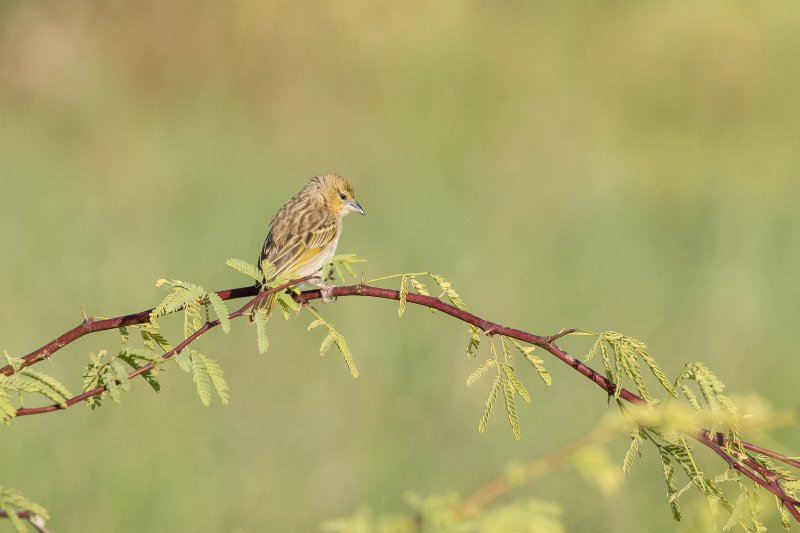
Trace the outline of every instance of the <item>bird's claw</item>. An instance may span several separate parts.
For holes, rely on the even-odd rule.
[[[326,304],[330,302],[333,299],[332,290],[336,286],[332,285],[325,284],[322,278],[317,277],[310,280],[311,282],[319,287],[322,302]]]
[[[324,285],[326,286],[320,287],[320,292],[322,301],[325,305],[330,302],[332,298],[332,292],[333,286]]]

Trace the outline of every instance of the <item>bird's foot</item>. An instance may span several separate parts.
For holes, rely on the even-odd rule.
[[[330,302],[333,298],[332,293],[332,289],[335,288],[335,285],[329,285],[325,283],[322,278],[313,278],[309,281],[318,287],[319,287],[321,296],[322,302],[326,304]]]
[[[330,302],[332,298],[332,292],[333,286],[329,286],[327,285],[323,287],[320,287],[320,291],[323,303],[326,304]]]

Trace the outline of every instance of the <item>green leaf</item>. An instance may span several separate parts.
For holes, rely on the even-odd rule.
[[[201,328],[203,324],[203,320],[202,307],[199,301],[194,300],[185,304],[184,311],[184,338],[187,338]]]
[[[406,302],[408,294],[408,284],[406,275],[405,274],[401,277],[400,292],[400,302],[398,312],[399,317],[403,317],[402,316],[405,310]]]
[[[335,342],[341,353],[345,362],[347,365],[352,377],[357,378],[359,374],[353,358],[346,341],[344,337],[337,332]]]
[[[330,332],[323,340],[320,346],[320,357],[324,357],[332,344],[336,339],[336,335]]]
[[[262,260],[260,264],[261,276],[261,283],[266,284],[267,282],[271,282],[270,285],[276,286],[282,284],[282,282],[276,282],[275,277],[276,279],[277,267],[273,264],[266,260]],[[281,277],[283,280],[283,275]]]
[[[201,353],[191,349],[189,357],[192,365],[193,379],[196,385],[197,391],[202,403],[206,406],[210,405],[212,397],[212,387],[223,404],[227,404],[229,400],[228,390],[228,386],[224,378],[223,372],[217,362]]]
[[[67,407],[66,400],[74,395],[52,376],[26,368],[18,371],[10,376],[0,375],[0,422],[7,424],[16,416],[17,408],[11,397],[17,397],[22,405],[22,393],[38,394],[57,404],[63,408]],[[5,391],[12,391],[17,394],[11,396]]]
[[[244,260],[236,258],[231,258],[226,261],[227,265],[241,273],[251,278],[257,282],[262,282],[265,281],[259,268]]]
[[[712,410],[720,409],[722,405],[721,396],[725,387],[718,377],[709,370],[706,366],[701,363],[696,363],[693,365],[694,379],[697,382],[706,403]]]
[[[442,276],[435,274],[431,274],[431,276],[436,282],[454,306],[462,310],[467,311],[467,307],[457,292],[452,288],[451,283]]]
[[[522,384],[518,378],[513,368],[510,364],[506,363],[501,363],[501,367],[506,375],[508,381],[511,385],[527,403],[531,401],[531,397],[527,390]]]
[[[282,291],[275,295],[277,301],[281,309],[283,316],[287,321],[290,317],[290,311],[295,311],[296,313],[299,309],[299,305],[294,299],[290,293],[286,291]]]
[[[257,338],[259,353],[266,353],[269,346],[269,341],[266,332],[266,327],[268,316],[265,309],[258,309],[254,311],[254,320],[256,324]]]
[[[188,373],[192,371],[192,363],[190,353],[187,349],[183,351],[175,354],[173,358],[178,365],[183,371]]]
[[[791,526],[791,516],[788,510],[784,506],[781,500],[776,496],[774,496],[774,500],[777,506],[780,522],[784,529],[789,530]]]
[[[124,344],[128,343],[129,337],[129,333],[128,328],[124,326],[120,326],[119,331],[121,339],[121,343]]]
[[[469,359],[474,358],[476,354],[482,339],[481,330],[475,326],[471,325],[469,326],[470,338],[467,348],[467,354]]]
[[[9,424],[11,419],[16,416],[16,408],[6,393],[3,386],[2,381],[0,381],[0,422],[7,424]]]
[[[28,368],[22,370],[13,376],[23,376],[29,380],[35,389],[28,392],[36,392],[41,394],[59,405],[60,407],[65,408],[67,399],[74,395],[68,389],[57,380],[49,375],[34,371]]]
[[[122,392],[130,388],[128,374],[121,360],[115,356],[110,356],[106,350],[100,350],[97,354],[89,353],[89,363],[83,375],[83,391],[87,392],[98,387],[105,387],[101,393],[86,399],[86,403],[93,409],[101,406],[106,395],[116,402],[120,403]]]
[[[41,518],[40,523],[50,518],[47,510],[41,505],[30,500],[14,489],[11,489],[0,486],[0,508],[8,514],[8,518],[13,527],[20,533],[25,533],[27,529],[22,519],[19,518],[17,513],[21,511],[27,511]]]
[[[24,359],[11,356],[5,349],[3,353],[6,363],[6,364],[12,368],[13,372],[17,372],[21,367],[24,362]]]
[[[227,404],[229,401],[229,389],[222,370],[218,363],[214,360],[207,357],[205,355],[199,354],[203,359],[207,371],[218,397],[223,404]]]
[[[208,300],[212,307],[216,316],[220,323],[220,326],[224,333],[229,333],[231,328],[230,314],[226,304],[218,294],[213,292],[208,294]]]
[[[546,385],[550,386],[552,383],[552,378],[544,365],[544,360],[534,354],[535,347],[531,346],[524,346],[515,340],[514,339],[510,339],[513,344],[526,358],[534,367],[540,377]]]
[[[699,412],[702,408],[697,398],[692,390],[688,386],[684,384],[680,384],[679,387],[681,391],[684,395],[691,408]]]
[[[160,347],[165,352],[169,351],[173,349],[172,345],[163,337],[159,331],[159,327],[157,323],[149,322],[138,326],[143,343],[146,349],[154,351],[156,346]]]
[[[505,404],[508,417],[516,441],[521,439],[521,433],[518,419],[516,414],[514,402],[514,386],[508,381],[503,381],[503,388]]]
[[[479,423],[479,432],[483,432],[487,424],[499,389],[502,383],[499,374],[493,382],[485,406],[484,412]]]
[[[409,277],[409,280],[415,291],[421,295],[426,296],[430,296],[430,293],[424,284],[416,279],[415,277]]]
[[[155,352],[145,350],[141,350],[125,347],[119,352],[118,357],[132,368],[136,370],[149,363],[157,363],[161,361],[161,357]],[[158,371],[157,366],[149,370],[145,371],[140,375],[150,386],[155,392],[159,392],[161,387],[156,378]]]
[[[200,353],[193,350],[189,350],[189,358],[191,362],[191,366],[193,377],[193,381],[196,386],[197,392],[203,405],[210,406],[211,400],[211,379],[205,364],[205,360]]]
[[[150,313],[150,321],[154,322],[157,318],[184,308],[188,304],[195,301],[200,302],[204,300],[206,295],[206,290],[199,286],[177,280],[165,280],[163,279],[158,282],[157,286],[170,285],[174,288]]]
[[[654,358],[645,350],[638,351],[639,356],[643,359],[659,382],[669,393],[672,397],[677,397],[677,391],[675,391],[673,385],[660,368]]]
[[[109,389],[110,395],[115,402],[119,403],[121,400],[121,392],[130,390],[130,385],[127,370],[123,364],[118,358],[114,357],[110,361],[108,365],[108,375],[104,379],[104,383]]]
[[[501,345],[504,357],[504,361],[507,363],[512,363],[512,356],[508,341],[510,340],[504,336],[500,336],[501,341]]]
[[[102,350],[97,355],[90,353],[90,361],[83,375],[82,387],[85,393],[102,385],[100,375],[100,373],[104,366],[101,361],[106,352]],[[86,399],[87,404],[93,409],[99,407],[101,404],[104,393],[90,397]]]
[[[680,521],[681,517],[680,507],[677,499],[672,496],[678,493],[677,483],[672,465],[668,453],[663,448],[659,448],[660,457],[664,476],[667,483],[669,501],[673,516],[676,521]]]
[[[345,277],[343,271],[344,268],[354,279],[357,275],[351,265],[366,262],[366,259],[359,258],[352,254],[341,254],[335,256],[331,259],[331,263],[336,271],[339,279],[344,281]]]
[[[496,364],[495,359],[488,359],[479,366],[476,370],[471,373],[466,382],[466,386],[470,386],[479,380],[488,370],[490,368]]]
[[[643,440],[640,430],[631,434],[631,443],[628,450],[625,455],[623,463],[623,470],[625,474],[629,474],[636,456],[640,456],[639,447]]]

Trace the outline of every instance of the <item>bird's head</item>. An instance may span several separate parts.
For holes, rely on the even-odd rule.
[[[347,179],[340,175],[335,173],[326,173],[320,177],[320,190],[326,202],[333,210],[342,215],[344,215],[352,211],[365,216],[364,210],[355,198],[354,189]]]

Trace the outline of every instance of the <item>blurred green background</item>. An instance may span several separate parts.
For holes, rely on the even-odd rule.
[[[190,280],[213,290],[241,285],[244,279],[223,264],[230,256],[255,261],[271,214],[312,175],[332,169],[351,177],[368,217],[348,217],[339,250],[366,257],[365,276],[425,270],[446,274],[478,315],[546,335],[565,327],[618,330],[645,340],[670,376],[689,360],[704,360],[736,394],[759,393],[779,409],[797,405],[800,262],[800,5],[792,2],[398,2],[27,2],[0,2],[0,291],[0,349],[24,355],[79,322],[81,309],[108,317],[147,308],[164,296],[153,284],[160,276]],[[16,420],[0,437],[0,484],[17,488],[50,509],[52,531],[315,531],[321,521],[367,507],[377,512],[404,512],[403,494],[469,493],[512,463],[534,460],[592,429],[609,409],[602,391],[546,356],[555,384],[547,390],[527,367],[520,372],[534,395],[533,405],[518,405],[524,439],[515,442],[500,409],[483,435],[476,430],[489,382],[467,389],[463,382],[475,366],[463,354],[467,338],[464,325],[413,307],[398,321],[394,302],[349,298],[320,309],[348,338],[362,374],[354,382],[337,354],[318,359],[319,331],[304,332],[309,319],[270,322],[270,353],[257,355],[254,330],[238,320],[230,336],[214,330],[198,346],[221,363],[231,388],[231,405],[202,407],[189,377],[170,364],[159,396],[138,381],[121,403]],[[606,500],[569,467],[509,496],[542,498],[564,506],[567,531],[690,531],[692,513],[681,527],[672,521],[659,468],[650,451],[617,495]],[[117,348],[117,335],[112,333],[84,338],[39,367],[78,389],[87,351]],[[784,428],[776,434],[795,454],[800,448],[799,431]],[[574,354],[586,353],[586,339],[564,342]],[[620,465],[626,442],[611,447]],[[708,470],[724,471],[712,458]]]

